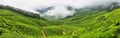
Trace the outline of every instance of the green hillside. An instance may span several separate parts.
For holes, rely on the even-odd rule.
[[[103,11],[95,10],[86,10],[88,9],[78,11],[78,13],[72,17],[69,17],[65,19],[59,20],[49,21],[51,20],[44,20],[30,17],[22,15],[23,14],[16,13],[16,12],[4,9],[0,9],[0,38],[120,38],[120,8],[114,10],[109,12],[105,11],[101,10]]]

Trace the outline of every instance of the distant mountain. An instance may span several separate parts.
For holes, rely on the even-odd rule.
[[[108,5],[101,5],[93,6],[95,5],[92,6],[83,8],[79,8],[77,9],[70,6],[66,6],[66,9],[69,11],[71,11],[76,10],[74,11],[79,12],[81,10],[92,10],[90,11],[94,10],[92,11],[96,10],[107,11],[111,11],[119,7],[118,4],[119,3],[114,2],[116,3],[112,3]],[[11,6],[0,5],[1,10],[2,9],[6,9],[19,13],[27,16],[36,18],[41,19],[45,19],[43,17],[36,13],[31,12],[23,10],[23,9],[16,8]],[[50,7],[43,8],[43,9],[38,8],[34,11],[36,11],[42,14],[51,10],[55,9],[55,7],[54,6],[50,6]],[[67,16],[70,17],[72,16]],[[54,18],[53,16],[52,18]]]
[[[120,38],[120,7],[116,5],[118,4],[116,3],[112,4],[109,5],[111,6],[104,6],[106,7],[100,6],[88,8],[90,7],[88,7],[80,9],[75,9],[77,13],[73,16],[63,19],[59,20],[45,20],[39,17],[39,15],[34,13],[30,12],[20,9],[9,6],[6,6],[0,5],[0,38]],[[38,12],[45,12],[49,10],[53,9],[53,7],[47,7],[49,8],[42,9],[38,9]],[[74,8],[67,6],[69,7],[65,7],[69,10],[71,10]]]
[[[54,9],[54,6],[51,6],[46,8],[40,9],[39,8],[37,9],[35,10],[41,13],[41,14],[53,9]]]
[[[17,8],[10,6],[6,5],[8,6],[2,5],[0,5],[0,9],[5,9],[9,10],[22,14],[26,16],[37,18],[40,18],[40,15],[39,14],[27,11]]]
[[[119,35],[120,37],[120,19],[119,21],[120,17],[120,9],[119,7],[110,11],[103,10],[99,10],[83,9],[76,12],[79,12],[75,15],[71,17],[65,19],[52,21],[39,19],[30,17],[28,16],[23,15],[25,14],[20,14],[22,13],[20,10],[20,13],[15,11],[12,9],[13,10],[6,8],[0,8],[0,38],[120,38]]]

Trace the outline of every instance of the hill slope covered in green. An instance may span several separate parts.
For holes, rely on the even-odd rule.
[[[77,11],[79,12],[75,15],[71,17],[65,18],[67,19],[57,20],[52,21],[48,20],[44,20],[30,17],[25,16],[16,12],[4,9],[0,9],[0,38],[120,38],[120,8],[113,10],[109,12],[105,11],[93,10],[95,11],[91,10],[83,10]]]

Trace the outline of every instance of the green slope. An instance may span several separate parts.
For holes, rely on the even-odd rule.
[[[80,10],[75,16],[67,18],[62,20],[58,20],[52,21],[42,20],[38,19],[25,16],[12,11],[3,9],[0,9],[0,38],[120,38],[120,9],[118,9],[120,8],[116,9],[110,12],[105,11],[91,10]]]

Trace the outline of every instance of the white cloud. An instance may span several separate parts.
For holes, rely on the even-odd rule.
[[[66,6],[70,6],[74,8],[82,8],[93,5],[103,5],[108,4],[112,2],[120,2],[120,0],[0,0],[0,4],[13,6],[18,8],[22,9],[33,12],[37,13],[39,12],[35,11],[36,8],[40,8],[39,9],[51,6],[54,6],[56,8],[54,9],[49,11],[41,15],[42,17],[42,15],[45,16],[46,15],[51,16],[55,16],[56,19],[68,17],[66,16],[72,16],[74,14],[74,10],[72,11],[67,10],[66,7]]]

